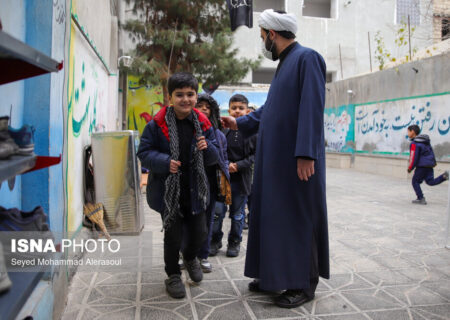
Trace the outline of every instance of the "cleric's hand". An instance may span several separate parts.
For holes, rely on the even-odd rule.
[[[314,160],[305,159],[301,158],[297,158],[297,172],[298,176],[301,181],[308,181],[309,178],[315,173],[314,170]]]
[[[221,121],[222,125],[224,128],[228,128],[232,130],[238,130],[237,123],[235,118],[230,116],[224,116],[226,117],[221,117]]]

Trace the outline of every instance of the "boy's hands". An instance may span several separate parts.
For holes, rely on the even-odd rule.
[[[201,136],[197,137],[197,146],[198,150],[202,151],[203,150],[207,149],[207,144],[206,140],[204,136]]]
[[[170,165],[169,169],[170,173],[174,174],[178,172],[178,168],[181,166],[181,162],[179,161],[172,160],[170,161]]]
[[[224,128],[228,128],[234,130],[238,130],[236,119],[230,116],[224,116],[226,117],[221,117],[221,121],[222,125]]]
[[[234,173],[238,172],[238,167],[236,163],[230,163],[229,166],[229,173]]]
[[[298,176],[301,181],[308,181],[308,177],[309,179],[315,173],[314,170],[314,160],[303,159],[301,158],[297,158],[297,172]]]

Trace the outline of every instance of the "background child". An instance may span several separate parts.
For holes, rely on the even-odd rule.
[[[219,163],[214,167],[208,167],[207,172],[211,187],[211,199],[210,204],[206,213],[206,218],[208,229],[208,236],[200,250],[198,257],[203,271],[207,273],[212,271],[211,263],[207,259],[209,254],[210,244],[212,236],[212,228],[214,216],[213,213],[216,201],[220,201],[231,205],[231,194],[230,177],[228,167],[229,165],[227,153],[227,141],[225,136],[222,132],[222,125],[220,119],[220,111],[218,103],[214,98],[207,94],[200,94],[198,98],[197,109],[206,115],[210,121],[214,129],[217,143],[219,147]]]
[[[254,162],[254,158],[256,145],[256,134],[246,140],[238,130],[232,130],[226,129],[224,132],[227,139],[227,150],[231,183],[232,197],[232,201],[230,208],[231,228],[228,237],[228,246],[226,255],[230,257],[237,257],[239,254],[245,215],[243,213],[243,209],[247,196],[250,195],[252,174],[251,168]],[[222,239],[223,235],[222,228],[223,220],[227,209],[225,204],[217,202],[216,207],[216,211],[213,226],[213,232],[210,250],[210,255],[214,256],[222,246]],[[247,114],[248,102],[247,98],[239,93],[230,98],[229,105],[229,113],[232,117],[237,118]]]
[[[431,186],[437,185],[449,179],[449,172],[447,171],[438,177],[434,179],[434,172],[433,168],[436,164],[435,156],[432,148],[430,144],[430,139],[428,135],[424,134],[420,134],[420,127],[417,125],[412,125],[407,128],[407,135],[411,140],[408,173],[415,169],[415,171],[412,180],[412,184],[418,199],[412,201],[412,203],[426,205],[427,203],[421,189],[420,184],[424,181]]]
[[[205,212],[209,202],[209,186],[205,168],[217,164],[218,156],[214,132],[208,119],[200,112],[193,108],[197,102],[198,82],[191,73],[176,73],[169,78],[168,85],[171,106],[162,108],[146,126],[142,135],[137,155],[141,161],[142,165],[150,170],[147,187],[147,200],[150,207],[160,213],[163,221],[164,235],[164,254],[165,270],[169,278],[165,280],[166,290],[172,298],[182,298],[186,296],[185,288],[182,282],[180,268],[178,262],[183,234],[183,229],[188,230],[188,238],[183,253],[184,264],[192,280],[199,283],[204,277],[197,256],[207,234]]]

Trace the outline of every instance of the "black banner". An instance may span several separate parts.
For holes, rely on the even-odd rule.
[[[252,4],[253,0],[227,0],[227,4],[230,12],[231,28],[232,31],[236,30],[240,26],[244,25],[250,28],[254,27],[253,26],[253,8]]]

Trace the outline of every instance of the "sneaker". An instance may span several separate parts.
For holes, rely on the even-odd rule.
[[[6,159],[15,154],[16,154],[19,148],[18,147],[11,138],[8,140],[0,140],[0,160]]]
[[[0,206],[0,231],[49,231],[49,227],[47,223],[47,216],[44,211],[42,207],[38,206],[33,210],[28,212],[20,210],[16,208],[6,209]]]
[[[3,252],[2,244],[0,242],[0,294],[6,291],[10,288],[12,284],[9,278],[6,267],[5,260]]]
[[[446,171],[442,174],[444,175],[442,175],[444,180],[449,180],[449,171]]]
[[[19,148],[16,154],[23,155],[28,155],[33,154],[34,148],[34,137],[35,127],[27,125],[23,125],[20,129],[15,129],[8,126],[8,132],[10,136],[14,141]]]
[[[212,271],[212,266],[210,262],[206,259],[202,259],[201,258],[200,263],[203,273],[211,273]]]
[[[183,298],[186,296],[186,292],[185,287],[181,279],[181,275],[175,274],[169,277],[169,278],[165,280],[165,283],[166,289],[168,293],[172,298],[179,299]]]
[[[413,205],[414,204],[417,204],[426,205],[427,203],[424,197],[420,199],[412,200]]]
[[[9,117],[7,116],[3,116],[5,117],[0,117],[0,160],[9,158],[12,155],[16,154],[19,148],[12,138],[10,136],[8,131],[8,127]]]
[[[222,248],[222,242],[211,242],[209,252],[209,256],[216,256],[220,248]]]
[[[238,242],[232,242],[228,244],[228,246],[226,254],[227,257],[236,257],[239,255],[240,249],[240,243]]]
[[[203,278],[203,273],[200,264],[199,260],[195,257],[194,259],[190,261],[184,260],[184,264],[187,271],[192,281],[197,282],[201,282]]]

